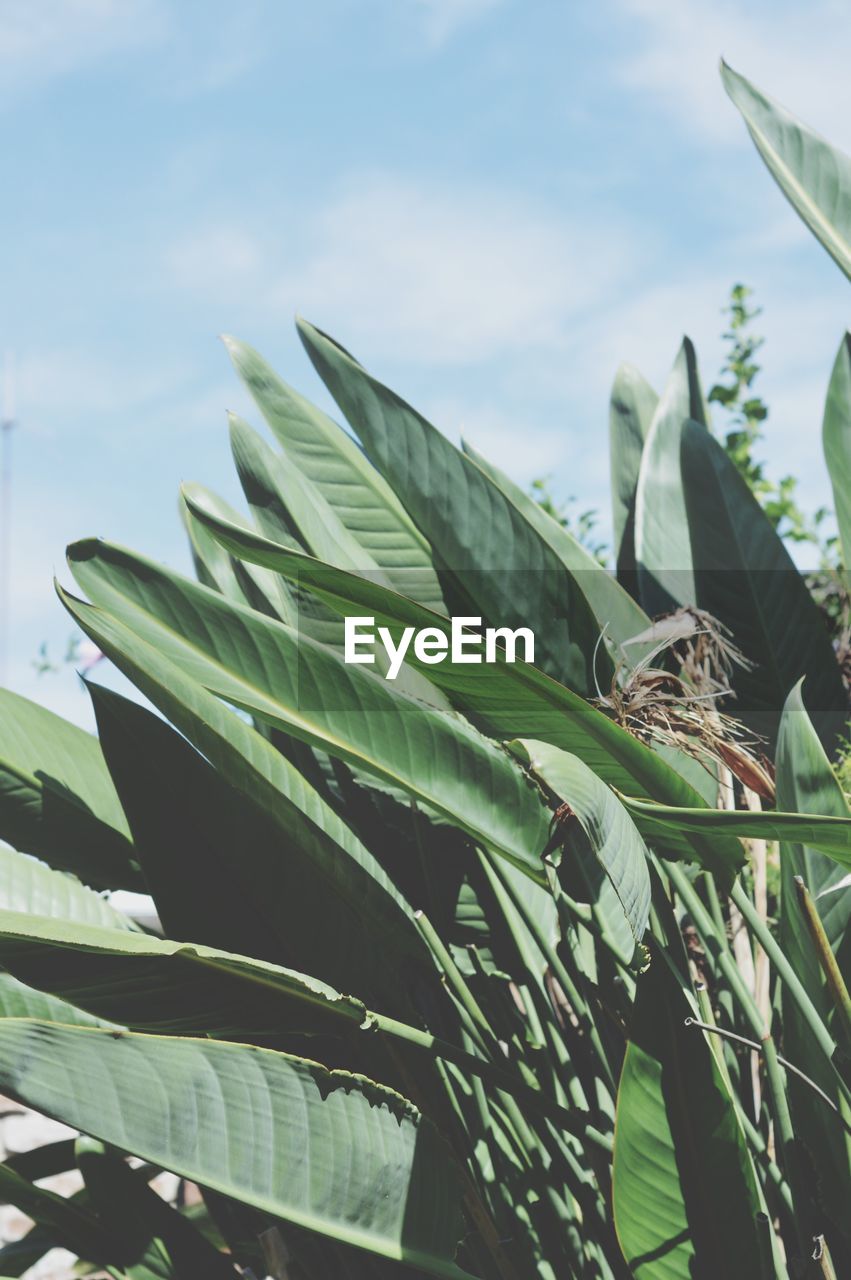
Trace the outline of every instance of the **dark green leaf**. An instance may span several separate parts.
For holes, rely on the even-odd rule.
[[[136,888],[140,881],[135,865],[126,822],[95,738],[38,705],[7,690],[0,690],[0,837],[21,850],[44,858],[55,866],[73,871],[98,888]]]
[[[762,1254],[756,1216],[762,1208],[756,1180],[729,1091],[702,1031],[684,1026],[686,1017],[696,1016],[695,1007],[661,953],[654,951],[649,970],[638,979],[638,993],[618,1094],[613,1175],[614,1220],[621,1246],[636,1280],[754,1280],[775,1275]]]
[[[34,1021],[0,1019],[0,1085],[6,1093],[70,1125],[201,1184],[284,1219],[449,1280],[465,1276],[453,1262],[461,1227],[459,1181],[446,1146],[431,1125],[404,1098],[365,1079],[272,1051],[214,1041],[166,1038],[60,1027]]]

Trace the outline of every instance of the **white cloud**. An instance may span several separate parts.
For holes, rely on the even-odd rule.
[[[70,72],[120,50],[155,43],[164,33],[169,23],[160,0],[9,0],[0,0],[0,81],[4,91],[30,85]]]
[[[605,302],[629,260],[626,236],[572,221],[497,188],[444,186],[378,175],[353,183],[317,217],[313,251],[283,276],[277,298],[344,331],[355,332],[368,345],[380,345],[382,354],[419,362],[460,363],[494,358],[506,351],[559,343],[568,323],[588,308]]]
[[[53,436],[63,424],[77,421],[79,416],[115,416],[126,415],[156,401],[180,386],[180,366],[176,360],[170,369],[159,366],[154,377],[139,361],[121,362],[93,355],[82,347],[58,347],[22,351],[15,361],[15,379],[17,414],[29,434]]]
[[[218,305],[238,306],[246,297],[276,314],[299,312],[338,333],[356,333],[361,349],[416,363],[458,364],[496,359],[505,352],[560,345],[574,319],[611,302],[633,269],[632,238],[625,229],[582,223],[498,188],[481,185],[452,186],[377,173],[349,183],[309,218],[285,251],[240,225],[203,227],[177,241],[165,254],[168,279]]]
[[[502,3],[502,0],[413,0],[421,18],[428,41],[434,46],[441,45],[463,26],[482,17]]]
[[[181,239],[168,250],[166,263],[171,281],[181,287],[207,295],[222,297],[244,297],[246,286],[252,284],[264,260],[264,249],[253,236],[238,227],[217,225],[203,228]]]
[[[747,135],[734,107],[727,101],[717,72],[720,56],[784,105],[847,149],[851,149],[851,78],[848,73],[848,51],[851,38],[851,10],[840,0],[814,0],[806,5],[757,2],[746,7],[737,0],[718,0],[712,5],[699,0],[613,0],[621,22],[625,18],[638,35],[633,47],[620,66],[622,81],[658,100],[678,122],[715,142],[746,142]]]

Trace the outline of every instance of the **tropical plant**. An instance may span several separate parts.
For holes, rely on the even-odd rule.
[[[739,282],[732,287],[727,307],[728,327],[723,336],[727,349],[721,376],[723,380],[713,385],[708,396],[708,403],[717,403],[727,415],[728,427],[722,440],[725,450],[762,505],[773,525],[789,541],[814,545],[823,563],[832,564],[836,538],[823,535],[822,528],[829,511],[823,505],[809,518],[797,501],[798,479],[787,473],[778,482],[767,477],[764,463],[755,456],[755,448],[764,440],[764,425],[769,415],[769,407],[753,387],[761,368],[756,358],[765,341],[753,331],[752,324],[762,313],[762,308],[753,306],[750,301],[753,291]]]
[[[67,558],[81,596],[57,588],[72,618],[145,700],[145,705],[90,682],[98,739],[12,693],[0,697],[0,1090],[87,1135],[0,1164],[2,1194],[37,1223],[23,1241],[0,1251],[0,1273],[20,1275],[57,1242],[117,1280],[255,1275],[376,1280],[413,1274],[486,1280],[849,1275],[850,1012],[844,979],[849,949],[851,814],[831,763],[847,713],[846,695],[825,625],[772,523],[709,430],[693,347],[685,340],[661,397],[629,366],[617,372],[610,414],[617,577],[607,573],[562,524],[472,449],[458,449],[324,333],[301,321],[300,338],[354,437],[284,383],[252,348],[228,339],[230,356],[275,438],[274,447],[238,417],[229,426],[248,516],[196,485],[183,489],[182,507],[198,581],[106,541],[76,541]],[[728,70],[724,77],[780,184],[842,265],[851,266],[845,222],[851,166]],[[345,618],[373,618],[394,646],[410,628],[445,633],[450,615],[536,633],[536,662],[458,663],[416,646],[396,677],[344,661]],[[851,338],[844,341],[830,387],[824,432],[843,546],[851,534]],[[164,936],[144,930],[102,894],[119,887],[151,894]],[[202,1189],[201,1203],[165,1202],[148,1184],[161,1168]],[[75,1165],[82,1190],[65,1199],[38,1184]]]

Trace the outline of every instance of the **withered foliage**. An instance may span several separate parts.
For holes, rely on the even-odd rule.
[[[773,767],[762,751],[758,739],[718,705],[722,699],[734,697],[729,680],[735,666],[748,668],[752,665],[732,641],[729,631],[707,612],[694,608],[682,608],[656,619],[650,628],[623,644],[609,692],[598,691],[597,702],[626,730],[644,742],[663,744],[692,756],[713,773],[717,764],[726,767],[744,785],[767,801],[774,798]],[[636,664],[629,663],[628,649],[649,646],[649,650]]]

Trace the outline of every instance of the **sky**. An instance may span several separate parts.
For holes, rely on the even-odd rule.
[[[673,0],[311,0],[0,0],[0,350],[11,353],[14,400],[11,618],[6,684],[83,724],[91,724],[88,701],[71,667],[39,676],[33,666],[41,645],[58,662],[75,630],[52,593],[68,541],[95,533],[188,570],[176,499],[181,480],[198,480],[238,502],[224,415],[233,408],[260,426],[217,338],[228,331],[257,346],[289,382],[327,408],[331,406],[294,334],[296,312],[324,328],[455,440],[462,434],[522,483],[549,474],[555,495],[599,510],[603,536],[608,529],[608,395],[617,364],[630,360],[659,388],[686,332],[696,341],[706,385],[719,374],[724,299],[737,280],[754,287],[765,344],[758,390],[770,405],[766,454],[771,475],[799,474],[805,506],[831,501],[819,442],[826,379],[851,311],[847,282],[787,207],[756,154],[717,76],[720,55],[847,151],[851,149],[851,11],[846,3]]]

